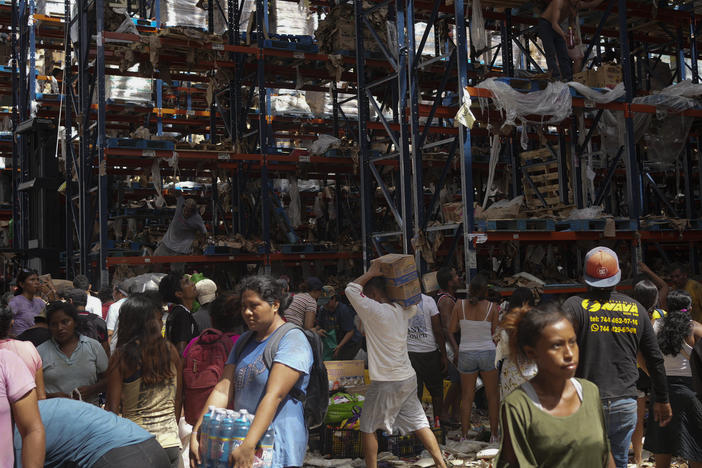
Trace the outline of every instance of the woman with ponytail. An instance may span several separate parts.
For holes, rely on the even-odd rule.
[[[504,319],[503,325],[510,337],[510,351],[514,361],[525,360],[534,361],[538,370],[536,376],[521,385],[506,397],[501,409],[502,433],[501,447],[495,464],[497,468],[513,467],[546,467],[567,466],[572,468],[581,467],[615,467],[610,453],[604,417],[598,388],[588,380],[574,378],[579,359],[579,351],[575,332],[572,323],[560,308],[553,304],[540,308],[523,307],[516,309]]]
[[[499,407],[498,374],[495,364],[496,348],[493,338],[497,328],[499,308],[492,302],[486,300],[488,289],[487,280],[481,275],[477,275],[471,281],[469,287],[469,298],[458,301],[454,306],[448,330],[451,335],[460,331],[460,343],[458,353],[454,353],[454,361],[461,375],[462,398],[461,403],[461,415],[462,437],[466,437],[470,429],[471,411],[475,395],[477,377],[480,376],[485,386],[491,430],[491,442],[496,442],[498,435],[498,411]]]
[[[661,427],[653,421],[650,410],[644,447],[655,455],[656,467],[669,467],[673,456],[686,459],[691,468],[702,468],[702,402],[698,399],[692,386],[692,375],[690,359],[695,343],[702,338],[702,325],[691,319],[692,297],[685,291],[675,290],[670,292],[667,298],[668,314],[654,323],[659,346],[663,355],[668,385],[670,403],[672,408],[672,419],[668,425]]]
[[[500,398],[502,402],[512,391],[531,378],[536,375],[537,370],[535,364],[528,360],[521,358],[513,359],[512,354],[509,350],[510,342],[514,342],[514,338],[508,333],[507,328],[512,321],[514,314],[521,314],[524,307],[527,310],[535,305],[535,297],[533,292],[528,288],[520,287],[515,290],[510,298],[509,305],[500,325],[499,341],[497,347],[496,363],[501,361],[499,385],[500,385]]]

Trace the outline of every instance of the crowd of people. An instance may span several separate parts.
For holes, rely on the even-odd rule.
[[[377,467],[378,431],[414,433],[440,468],[448,466],[431,426],[459,427],[461,440],[478,437],[475,406],[486,408],[490,427],[484,439],[500,447],[494,466],[627,466],[630,456],[640,465],[645,449],[653,454],[657,467],[670,466],[674,456],[684,459],[690,467],[702,467],[702,324],[702,288],[683,265],[671,265],[667,282],[642,263],[630,297],[618,290],[622,276],[616,252],[599,246],[584,257],[585,292],[567,297],[542,295],[520,287],[505,301],[491,293],[486,275],[474,275],[464,298],[458,298],[462,282],[453,268],[436,271],[438,290],[423,294],[416,305],[405,307],[391,300],[378,262],[340,291],[313,276],[294,287],[289,279],[260,275],[242,278],[233,291],[223,291],[210,279],[173,272],[141,288],[127,281],[116,284],[104,302],[94,295],[89,280],[80,274],[70,287],[56,292],[60,299],[46,303],[40,298],[37,272],[21,271],[13,295],[5,296],[0,311],[0,467],[76,466],[81,467],[135,466],[177,467],[184,463],[200,467],[204,457],[199,433],[207,407],[242,409],[255,416],[244,441],[230,453],[230,467],[252,467],[258,442],[271,427],[275,437],[273,463],[275,467],[302,467],[308,448],[308,417],[305,404],[319,360],[365,359],[370,380],[359,422],[365,466]],[[316,354],[310,335],[322,342],[322,355]],[[432,399],[426,410],[421,402],[425,389]]]

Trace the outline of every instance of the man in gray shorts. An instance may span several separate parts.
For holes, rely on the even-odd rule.
[[[375,431],[380,429],[392,433],[395,429],[403,433],[413,432],[431,454],[436,466],[442,468],[446,467],[437,441],[429,426],[428,421],[417,395],[417,382],[415,372],[411,365],[407,350],[407,335],[409,319],[416,313],[416,306],[405,309],[389,300],[385,290],[385,284],[378,264],[373,261],[369,270],[363,275],[347,285],[346,296],[362,321],[366,336],[371,384],[367,392],[363,410],[361,414],[360,427],[365,461],[368,468],[377,468],[378,441]]]

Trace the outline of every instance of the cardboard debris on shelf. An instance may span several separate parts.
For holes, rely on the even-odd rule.
[[[521,195],[510,200],[501,200],[494,203],[484,210],[479,206],[475,207],[474,214],[475,219],[505,219],[516,218],[519,216],[520,210],[524,202],[524,196]]]
[[[539,289],[543,287],[546,283],[542,280],[535,276],[529,273],[525,272],[521,272],[509,277],[505,277],[503,280],[503,284],[507,287],[525,287],[533,289],[535,288]]]
[[[451,223],[461,223],[463,220],[463,202],[449,202],[441,205],[441,209],[443,217],[444,223],[448,224]]]
[[[682,232],[691,227],[689,219],[681,218],[671,218],[664,216],[649,215],[641,218],[641,227],[651,228],[658,227],[658,228],[674,230]]]
[[[321,53],[354,52],[356,48],[355,17],[353,4],[344,4],[334,7],[324,19],[320,21],[315,34]],[[368,18],[378,35],[388,43],[388,37],[386,20],[387,14],[387,6],[376,9]],[[380,47],[367,27],[363,29],[364,46],[367,52],[375,53],[380,52]]]
[[[622,82],[622,70],[621,65],[610,63],[605,63],[599,66],[597,70],[589,69],[573,74],[573,80],[593,88],[613,88]]]

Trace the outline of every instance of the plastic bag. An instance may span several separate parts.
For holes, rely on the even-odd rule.
[[[334,148],[338,148],[341,143],[341,140],[330,135],[320,134],[318,139],[313,142],[308,149],[309,153],[312,155],[322,155],[330,149]]]

